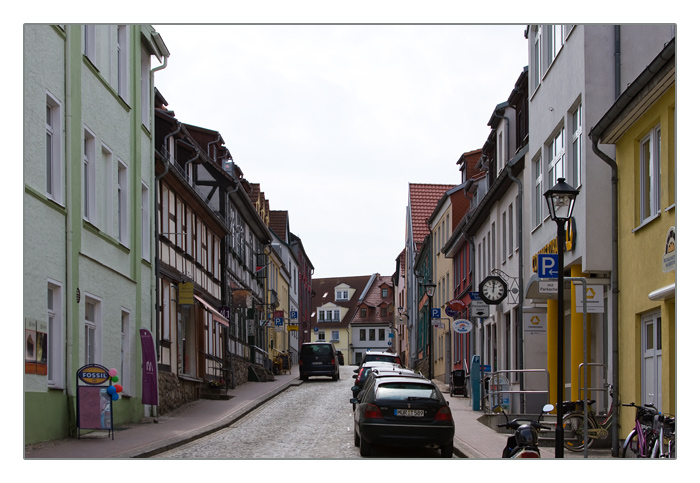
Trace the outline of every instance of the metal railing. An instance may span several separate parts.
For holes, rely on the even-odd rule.
[[[550,398],[550,377],[549,372],[545,369],[522,369],[520,370],[501,370],[483,374],[482,380],[481,409],[487,413],[493,413],[493,408],[497,406],[503,406],[505,399],[504,395],[508,395],[523,394],[523,406],[525,406],[527,395],[532,394],[542,394],[546,396],[548,401]],[[522,390],[524,378],[528,374],[543,374],[546,378],[545,389]],[[521,389],[511,389],[513,384],[504,374],[521,374],[520,381],[520,385]],[[488,386],[482,384],[486,378],[490,378]],[[513,404],[511,398],[509,398],[509,404]],[[505,382],[499,382],[504,380],[498,376],[505,378]]]

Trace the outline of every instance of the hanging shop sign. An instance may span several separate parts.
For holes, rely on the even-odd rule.
[[[463,319],[458,319],[453,322],[452,327],[454,332],[462,334],[471,332],[473,325],[469,320]]]
[[[523,320],[524,324],[524,331],[528,333],[546,333],[547,325],[547,319],[546,312],[541,312],[539,313],[530,313],[524,314]]]
[[[586,290],[586,313],[604,313],[604,285],[587,285]],[[575,289],[576,307],[576,313],[583,313],[583,288],[581,285],[577,285]]]
[[[194,287],[192,282],[183,282],[178,285],[178,305],[194,305]]]
[[[673,226],[669,228],[666,238],[665,247],[665,251],[663,257],[662,267],[664,273],[676,270],[676,256],[675,252],[676,238],[676,230]]]
[[[466,303],[459,299],[454,299],[447,303],[445,310],[446,315],[450,317],[454,317],[464,310],[468,307]]]

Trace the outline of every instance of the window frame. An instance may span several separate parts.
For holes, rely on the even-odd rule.
[[[639,217],[640,225],[656,217],[660,213],[661,207],[660,161],[661,149],[661,127],[660,124],[650,130],[639,142],[639,181]],[[644,146],[647,142],[649,145],[648,153],[649,159],[646,159]]]
[[[128,166],[122,159],[117,158],[117,237],[121,245],[128,246],[129,234],[128,207],[129,191],[128,186]]]
[[[584,148],[583,125],[583,115],[582,104],[579,104],[574,110],[571,115],[572,133],[572,185],[576,188],[580,188],[582,184],[582,172]]]
[[[60,389],[65,388],[65,375],[64,352],[62,348],[64,344],[63,327],[64,316],[63,303],[63,285],[57,281],[49,279],[47,282],[47,335],[48,339],[47,374],[47,386],[50,388]],[[51,306],[49,306],[49,296],[51,299]]]
[[[63,189],[62,176],[63,168],[62,137],[63,128],[62,125],[62,105],[60,101],[47,91],[46,94],[46,115],[45,122],[46,136],[45,140],[46,146],[46,185],[45,185],[47,197],[59,203],[63,203]]]
[[[86,293],[84,306],[83,327],[83,361],[85,365],[90,364],[100,364],[102,361],[102,302],[99,298]],[[88,320],[88,303],[94,307],[93,316],[95,320]],[[92,353],[92,359],[89,357]]]
[[[98,216],[96,206],[96,135],[86,126],[84,126],[83,133],[83,151],[82,155],[83,161],[83,168],[82,172],[83,184],[82,197],[83,195],[83,218],[97,227],[98,221]]]

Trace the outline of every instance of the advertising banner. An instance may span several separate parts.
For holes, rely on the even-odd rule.
[[[139,330],[141,338],[142,356],[142,403],[150,405],[158,405],[158,390],[157,365],[154,342],[151,333],[146,329],[143,328]]]

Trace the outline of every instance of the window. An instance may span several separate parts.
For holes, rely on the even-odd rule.
[[[549,64],[551,64],[558,54],[563,46],[564,40],[564,25],[553,25],[549,26],[550,44],[550,53]]]
[[[128,53],[127,44],[127,25],[117,25],[117,41],[116,45],[117,61],[117,90],[120,97],[126,101],[128,101],[127,96],[128,89],[127,88],[127,51]]]
[[[538,227],[542,222],[542,206],[543,200],[542,177],[542,167],[541,158],[537,158],[534,162],[534,166],[533,177],[535,185],[534,187],[533,208],[533,225]]]
[[[339,330],[332,330],[331,333],[331,341],[334,342],[339,342]]]
[[[582,106],[580,104],[574,111],[572,115],[572,129],[573,133],[572,138],[572,179],[573,187],[577,188],[581,186],[582,181],[581,177],[583,150]]]
[[[507,234],[508,236],[508,231],[506,223],[507,218],[506,217],[506,210],[502,214],[502,223],[501,227],[502,239],[502,263],[505,263],[507,257],[508,241]]]
[[[60,104],[54,97],[47,93],[46,99],[46,192],[48,197],[58,202],[62,202],[62,186],[61,179],[62,167],[61,144],[61,108]]]
[[[142,183],[141,196],[141,235],[142,243],[141,245],[142,251],[141,257],[146,260],[150,260],[150,230],[149,191],[148,186]]]
[[[546,147],[548,167],[548,189],[554,186],[559,178],[566,178],[565,169],[564,128],[562,128],[554,137],[550,143]]]
[[[317,337],[317,341],[325,341],[325,331],[319,331]]]
[[[388,296],[388,288],[382,288],[381,291],[381,297],[383,298],[387,298]]]
[[[83,152],[83,200],[84,218],[96,225],[97,219],[96,209],[95,162],[95,135],[85,127],[84,133]]]
[[[385,329],[378,329],[378,340],[380,341],[384,341],[386,336],[385,335]]]
[[[101,363],[101,303],[97,300],[86,296],[85,305],[84,330],[84,364]]]
[[[118,239],[123,245],[127,245],[128,235],[128,189],[127,166],[120,160],[118,160],[117,189],[117,209],[118,231]]]
[[[513,213],[513,204],[510,204],[508,210],[508,225],[509,229],[508,246],[508,252],[511,256],[513,254],[514,246],[514,236]]]
[[[58,388],[64,387],[63,364],[62,348],[63,342],[63,330],[62,287],[55,282],[49,282],[47,293],[47,327],[48,343],[47,345],[48,353],[46,357],[47,365],[47,383],[49,387]]]
[[[640,223],[657,215],[660,209],[660,142],[661,136],[660,127],[658,125],[640,142]]]
[[[102,179],[102,188],[100,196],[101,203],[100,212],[103,222],[103,228],[106,233],[112,236],[114,231],[113,224],[113,194],[114,190],[113,185],[113,154],[110,148],[106,145],[102,143],[101,151],[102,165],[101,163]]]
[[[371,328],[372,329],[368,329],[369,333],[369,341],[375,341],[375,329]]]
[[[381,317],[386,317],[388,316],[388,312],[386,307],[382,307],[381,310]]]
[[[367,340],[366,329],[360,329],[359,332],[359,340],[361,341],[365,341]]]
[[[543,70],[541,63],[542,58],[541,54],[542,40],[542,36],[541,34],[542,30],[542,26],[535,27],[534,36],[533,48],[531,53],[533,70],[532,77],[532,85],[533,91],[540,83],[540,77]]]
[[[95,66],[97,65],[96,58],[96,25],[84,25],[83,30],[83,54],[89,59],[91,63]]]
[[[366,318],[367,316],[367,309],[365,308],[361,308],[360,311],[360,317],[362,318]]]
[[[128,393],[130,368],[129,364],[131,355],[130,340],[130,312],[122,308],[121,317],[121,359],[119,376],[120,382],[125,391]]]
[[[349,291],[347,290],[337,290],[336,293],[336,301],[345,301],[349,300]]]
[[[151,58],[147,51],[142,46],[141,53],[141,122],[145,127],[150,129],[151,115],[151,97],[150,74],[150,65]]]

